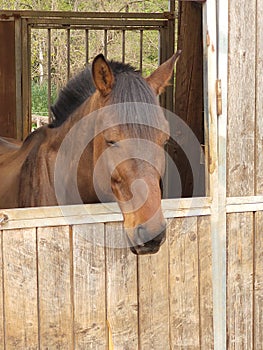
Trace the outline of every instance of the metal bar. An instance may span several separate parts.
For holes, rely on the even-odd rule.
[[[51,104],[51,29],[48,29],[47,33],[48,49],[47,47],[48,55],[48,112],[49,122],[51,122],[51,108],[50,110]]]
[[[90,63],[89,62],[89,31],[87,28],[85,31],[85,43],[86,59],[86,64]]]
[[[30,27],[28,27],[26,20],[22,20],[22,102],[23,124],[22,122],[23,128],[23,136],[22,134],[23,139],[28,135],[31,130],[30,123],[31,125],[31,78],[30,69],[31,71],[30,64],[30,53],[31,55],[30,48]]]
[[[32,28],[37,29],[59,29],[64,30],[70,27],[70,29],[78,30],[105,30],[103,29],[112,30],[139,30],[145,30],[143,31],[152,30],[161,30],[159,29],[163,27],[161,26],[154,26],[150,27],[140,26],[128,26],[130,25],[124,26],[126,25],[118,26],[106,26],[102,24],[100,25],[73,25],[67,26],[67,28],[63,25],[49,24],[51,25],[34,24],[36,25],[31,25]]]
[[[140,70],[142,73],[143,63],[143,30],[140,30]]]
[[[104,32],[104,55],[106,59],[107,57],[107,29],[105,29]]]
[[[174,53],[175,45],[175,20],[174,15],[172,15],[168,21],[168,25],[167,29],[168,33],[166,40],[166,45],[167,55],[165,59],[167,59],[171,57]],[[174,112],[174,74],[172,74],[172,76],[171,80],[172,84],[167,87],[165,91],[166,98],[166,102],[165,107],[166,108],[172,112]],[[174,5],[175,5],[174,1],[170,1],[170,5],[173,10],[173,14],[174,13]]]
[[[128,20],[116,19],[112,20],[108,19],[78,19],[70,18],[66,19],[62,18],[32,18],[33,19],[28,19],[28,23],[32,25],[48,25],[46,26],[55,25],[60,25],[64,27],[64,29],[72,25],[88,25],[110,27],[114,26],[119,27],[133,26],[134,27],[140,26],[147,27],[155,27],[157,26],[162,27],[166,25],[168,19],[160,20]]]
[[[126,44],[125,40],[126,36],[125,38],[126,31],[124,30],[122,30],[122,61],[124,64],[125,60],[125,44]]]
[[[70,29],[67,29],[67,80],[71,79],[70,78]]]
[[[168,6],[169,8],[168,7],[169,12],[174,13],[175,11],[175,0],[169,0],[169,4]]]

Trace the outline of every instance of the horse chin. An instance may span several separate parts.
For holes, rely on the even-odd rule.
[[[155,254],[159,251],[160,247],[155,247],[139,246],[131,247],[130,246],[130,250],[136,255],[146,255]]]
[[[145,242],[145,243],[140,242],[140,244],[135,245],[137,244],[132,242],[127,233],[127,239],[130,249],[134,254],[139,255],[156,254],[159,250],[161,246],[165,241],[165,229],[153,239]]]

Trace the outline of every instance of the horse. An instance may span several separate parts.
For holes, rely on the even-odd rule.
[[[140,72],[127,64],[107,60],[101,53],[94,58],[91,69],[87,68],[74,78],[62,89],[56,102],[52,107],[53,119],[50,124],[41,127],[28,135],[20,147],[9,142],[1,141],[3,146],[0,155],[0,208],[11,208],[105,202],[117,202],[122,212],[125,232],[132,252],[136,254],[152,254],[157,252],[165,240],[166,224],[161,208],[161,181],[165,167],[165,154],[164,147],[169,137],[169,125],[158,102],[158,96],[169,83],[180,52],[178,52],[158,67],[150,76],[143,78]]]
[[[17,150],[18,150],[21,145],[21,142],[17,140],[11,138],[5,137],[0,137],[0,157],[3,154],[5,154],[10,151]]]

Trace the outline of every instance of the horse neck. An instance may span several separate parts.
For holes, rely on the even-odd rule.
[[[77,111],[70,116],[60,127],[54,129],[53,142],[57,155],[56,159],[63,159],[65,156],[65,163],[69,166],[64,169],[67,174],[76,174],[77,170],[77,182],[79,193],[84,203],[93,203],[98,201],[93,185],[93,180],[94,158],[93,154],[94,146],[95,121],[92,115],[94,109],[94,105],[92,105],[91,101],[87,100],[83,105],[79,107]],[[68,178],[65,184],[71,186],[72,184],[70,175],[65,174]]]

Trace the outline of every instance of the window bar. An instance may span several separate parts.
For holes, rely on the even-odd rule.
[[[51,121],[51,86],[51,29],[49,28],[47,33],[48,39],[48,112],[49,124]]]
[[[104,55],[106,59],[107,57],[107,29],[105,29],[104,32]]]
[[[140,70],[142,73],[143,59],[143,30],[140,30]]]
[[[69,81],[70,75],[70,29],[67,29],[67,78]]]
[[[122,62],[125,63],[125,43],[126,45],[125,40],[125,35],[126,31],[124,30],[122,30]]]
[[[90,63],[89,62],[89,31],[87,28],[85,31],[85,41],[86,57],[86,64]]]

